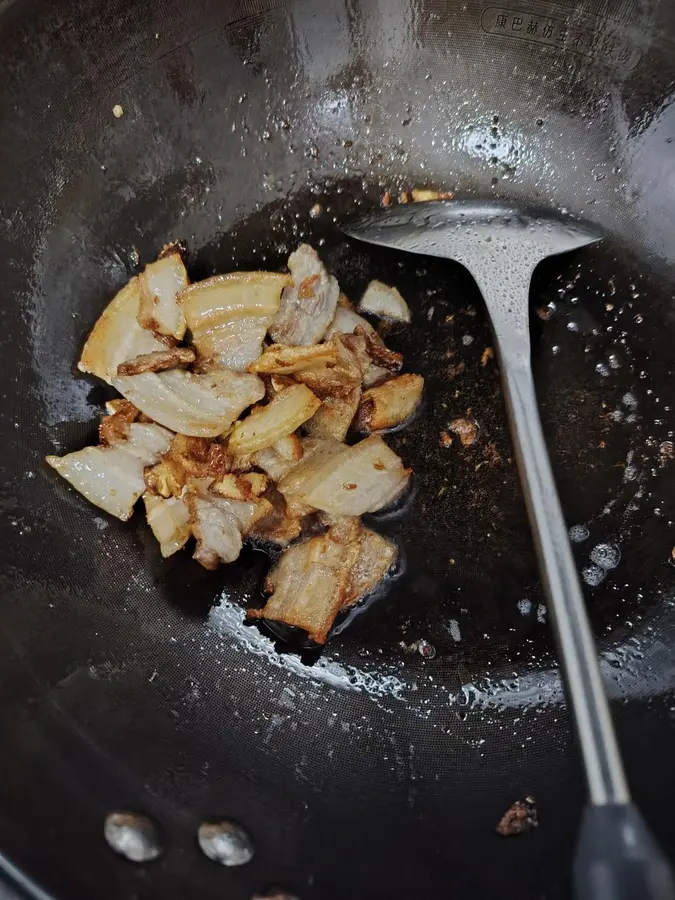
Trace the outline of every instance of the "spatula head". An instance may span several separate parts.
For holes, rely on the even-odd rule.
[[[411,252],[453,259],[470,267],[476,256],[527,251],[533,267],[547,257],[579,248],[604,238],[598,225],[547,209],[538,209],[478,200],[418,202],[381,211],[344,228],[347,234],[360,240]]]

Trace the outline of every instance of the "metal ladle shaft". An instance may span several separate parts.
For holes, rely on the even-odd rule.
[[[598,661],[597,651],[586,609],[542,429],[530,360],[529,288],[534,267],[545,258],[595,242],[604,236],[594,225],[544,211],[518,209],[473,201],[458,203],[423,203],[378,214],[347,230],[355,238],[386,246],[454,260],[463,264],[474,277],[486,303],[493,327],[513,440],[567,692],[576,725],[588,787],[589,803],[584,813],[574,868],[576,900],[675,900],[675,890],[670,867],[630,797]]]

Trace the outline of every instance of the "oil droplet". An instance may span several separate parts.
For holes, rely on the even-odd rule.
[[[230,820],[223,820],[216,822],[203,822],[198,829],[198,842],[201,849],[208,858],[219,864],[230,867],[243,865],[251,861],[254,854],[254,847],[248,834],[240,825]]]
[[[106,817],[104,825],[104,836],[111,849],[133,862],[150,862],[162,854],[162,848],[157,827],[149,817],[138,813],[117,811],[110,814]]]

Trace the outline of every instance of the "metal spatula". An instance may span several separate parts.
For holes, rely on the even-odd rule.
[[[576,900],[674,900],[675,888],[668,863],[630,797],[597,660],[597,654],[540,423],[530,362],[528,293],[533,270],[544,259],[603,239],[598,227],[547,211],[509,207],[487,202],[423,202],[381,212],[346,229],[347,234],[360,240],[397,249],[454,260],[464,265],[475,279],[487,305],[495,337],[513,441],[557,643],[567,692],[576,724],[588,786],[589,801],[583,817],[575,861],[574,880]]]

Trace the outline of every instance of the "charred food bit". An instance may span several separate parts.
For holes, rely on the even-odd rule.
[[[484,368],[490,360],[494,359],[494,351],[492,347],[488,346],[483,351],[481,357],[481,364]]]
[[[460,442],[463,447],[469,447],[476,441],[478,433],[478,426],[472,421],[467,418],[456,418],[451,421],[448,426],[448,430],[459,437]]]
[[[537,812],[534,798],[529,796],[522,800],[516,801],[501,818],[496,828],[497,833],[503,836],[513,836],[522,834],[535,828],[538,824]]]

